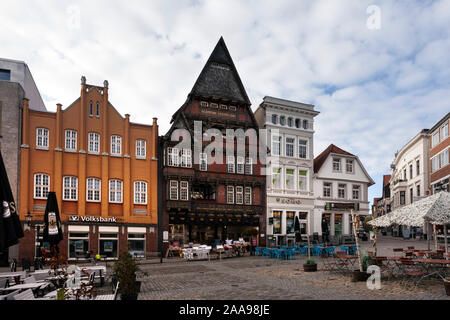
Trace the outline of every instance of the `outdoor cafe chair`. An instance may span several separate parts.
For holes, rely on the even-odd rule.
[[[393,248],[394,255],[395,255],[400,252],[403,257],[403,253],[404,249],[402,248]]]
[[[299,249],[300,255],[305,255],[306,257],[307,253],[308,248],[306,247],[300,247]]]
[[[350,251],[349,247],[345,246],[346,245],[341,245],[340,247],[341,251],[345,251],[347,255],[348,253],[349,255],[349,249]]]
[[[333,246],[331,247],[329,247],[325,249],[325,252],[327,256],[331,256],[333,253],[334,255],[335,249],[337,247]]]
[[[20,292],[20,290],[19,289],[2,296],[0,296],[1,297],[3,297],[3,300],[14,300],[11,298]]]
[[[336,261],[333,261],[327,258],[330,258],[325,254],[321,254],[320,256],[322,259],[322,261],[324,269],[325,270],[330,272],[337,271]]]
[[[255,250],[255,256],[261,256],[262,254],[262,249],[260,247],[256,247]]]
[[[349,247],[349,254],[353,255],[356,254],[357,250],[357,246],[353,245],[354,246]]]
[[[401,270],[403,274],[404,279],[403,280],[403,284],[405,285],[410,283],[414,283],[415,288],[426,273],[421,269],[416,266],[414,262],[410,259],[401,259],[400,262],[402,266]]]
[[[289,249],[288,249],[283,252],[286,259],[290,260],[294,258],[295,256],[295,249],[291,249],[293,248]]]
[[[0,288],[7,288],[9,283],[9,280],[6,276],[5,278],[1,278],[0,281]]]
[[[31,283],[35,283],[37,282],[34,276],[32,276],[34,275],[30,276],[24,279],[23,283],[26,284]]]

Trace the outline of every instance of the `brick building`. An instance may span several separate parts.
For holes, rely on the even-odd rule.
[[[185,244],[189,242],[204,244],[212,244],[217,240],[231,239],[236,240],[244,236],[245,231],[250,228],[257,229],[260,235],[259,241],[261,245],[265,245],[265,177],[262,173],[262,166],[260,162],[249,155],[250,146],[255,147],[258,143],[251,140],[246,141],[244,154],[240,154],[235,148],[231,153],[225,152],[225,137],[227,129],[235,130],[240,129],[244,131],[254,129],[258,134],[258,126],[250,106],[251,104],[223,39],[221,37],[184,103],[173,115],[171,129],[160,139],[161,157],[160,162],[161,170],[162,230],[167,232],[163,240]],[[211,141],[205,131],[209,129],[215,129],[215,133],[221,136],[212,139],[223,146],[223,154],[206,152]],[[185,143],[179,147],[180,133]],[[195,141],[200,144],[200,149],[196,150]],[[232,145],[236,146],[236,139],[232,138]]]
[[[104,81],[104,87],[86,84],[86,79],[82,77],[80,97],[65,109],[58,103],[56,112],[43,112],[30,109],[26,99],[24,103],[23,114],[21,157],[20,219],[24,222],[25,237],[20,244],[20,258],[32,259],[39,245],[47,246],[40,241],[47,193],[52,190],[56,193],[65,238],[60,244],[63,253],[70,259],[84,257],[87,251],[92,251],[113,259],[118,257],[119,252],[128,250],[140,254],[157,250],[157,150],[158,128],[155,117],[152,125],[131,123],[128,113],[123,118],[108,99],[108,82]]]
[[[436,189],[440,189],[450,191],[449,185],[450,171],[449,159],[450,139],[449,135],[450,113],[449,113],[444,117],[435,125],[429,130],[430,138],[430,166],[431,170],[430,175],[430,181],[432,193],[436,193]]]

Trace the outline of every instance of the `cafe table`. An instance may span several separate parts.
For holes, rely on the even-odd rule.
[[[34,290],[37,289],[41,289],[49,285],[48,281],[44,283],[40,282],[34,282],[36,283],[32,283],[20,284],[16,285],[5,288],[0,288],[0,291],[8,291],[23,290],[30,289]]]
[[[341,265],[345,265],[350,266],[353,268],[355,267],[355,264],[358,258],[358,256],[352,255],[334,255],[335,260]],[[348,267],[347,268],[348,270]]]
[[[434,275],[435,274],[442,276],[440,277],[445,277],[450,269],[450,260],[442,259],[415,259],[414,262],[420,264],[424,270],[426,274],[423,278]]]

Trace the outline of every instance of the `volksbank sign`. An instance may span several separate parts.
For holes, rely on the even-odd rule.
[[[117,223],[116,217],[110,217],[106,218],[100,217],[86,216],[82,216],[72,215],[74,216],[69,216],[69,221],[72,222],[91,222],[110,223]]]

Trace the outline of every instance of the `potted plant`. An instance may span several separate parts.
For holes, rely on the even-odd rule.
[[[313,272],[317,271],[317,265],[313,259],[307,259],[305,264],[303,264],[304,271],[307,272]]]
[[[119,257],[118,261],[114,264],[114,275],[116,280],[119,281],[119,288],[121,296],[121,300],[137,300],[140,284],[136,280],[136,273],[139,269],[137,263],[128,252],[122,252]]]
[[[361,260],[362,270],[354,270],[352,276],[352,281],[356,282],[361,281],[367,281],[370,275],[367,272],[367,268],[369,264],[370,258],[371,257],[367,254],[364,254],[361,258]]]

